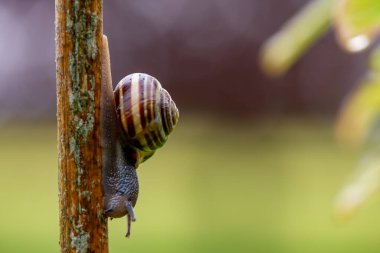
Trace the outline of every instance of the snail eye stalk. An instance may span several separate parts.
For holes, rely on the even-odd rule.
[[[128,238],[130,236],[131,228],[131,221],[134,222],[136,221],[136,219],[132,205],[130,201],[129,200],[126,206],[127,210],[128,210],[127,217],[127,230],[126,237]]]
[[[129,200],[126,207],[128,211],[128,213],[132,221],[135,222],[136,220],[136,219],[132,205],[130,201]]]

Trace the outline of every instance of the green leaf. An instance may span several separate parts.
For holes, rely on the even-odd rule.
[[[368,46],[373,40],[375,36],[380,30],[380,0],[338,0],[335,16],[335,18],[339,41],[343,48],[351,52],[358,52],[368,47]]]
[[[379,46],[375,48],[371,54],[370,59],[370,70],[376,75],[380,75],[380,46]],[[379,78],[380,80],[380,77]]]
[[[360,84],[358,88],[351,93],[346,99],[342,107],[338,117],[335,129],[336,136],[339,142],[351,145],[359,145],[365,143],[376,121],[380,115],[380,80],[372,77],[368,77]]]
[[[337,140],[345,144],[357,145],[365,143],[370,135],[376,131],[375,126],[380,120],[380,45],[372,53],[369,60],[369,69],[365,77],[360,83],[358,87],[349,94],[342,105],[336,123],[335,129]]]
[[[380,115],[380,45],[372,52],[369,62],[369,69],[365,78],[360,84],[358,88],[349,95],[342,107],[336,126],[336,132],[338,139],[346,144],[360,144],[365,143],[365,154],[362,158],[357,166],[357,170],[350,181],[341,191],[337,199],[335,209],[337,216],[344,219],[350,218],[357,210],[361,206],[371,197],[380,191],[380,133],[379,129]]]
[[[330,25],[332,18],[333,0],[313,0],[304,7],[294,16],[282,26],[280,30],[269,38],[263,45],[260,51],[260,63],[264,72],[270,76],[275,77],[283,75],[304,53],[312,44],[326,32]]]
[[[373,196],[380,191],[380,153],[378,149],[373,149],[364,156],[359,162],[356,168],[356,170],[351,177],[351,180],[346,184],[338,195],[335,205],[335,212],[338,217],[344,219],[351,218],[355,212]]]

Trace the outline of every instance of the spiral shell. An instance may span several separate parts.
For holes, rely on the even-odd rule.
[[[139,151],[139,156],[138,160],[142,162],[152,156],[156,149],[163,146],[172,130],[178,122],[179,114],[177,107],[167,91],[163,89],[159,81],[155,78],[147,74],[139,73],[135,73],[125,77],[119,82],[114,91],[117,113],[127,140],[128,144]]]

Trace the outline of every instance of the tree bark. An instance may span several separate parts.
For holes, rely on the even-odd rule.
[[[58,147],[59,182],[60,242],[61,252],[97,252],[101,253],[108,252],[108,241],[107,220],[103,217],[102,190],[102,163],[100,129],[100,101],[101,87],[102,27],[103,22],[102,11],[102,0],[56,0],[56,67],[57,89]]]

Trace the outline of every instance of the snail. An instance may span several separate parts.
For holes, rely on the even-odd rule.
[[[131,221],[137,220],[133,208],[137,201],[139,190],[138,178],[136,171],[137,167],[153,155],[157,149],[163,146],[172,130],[178,122],[179,114],[177,107],[167,91],[163,88],[157,79],[147,74],[141,73],[134,73],[123,78],[117,85],[113,92],[107,39],[104,35],[103,41],[101,111],[101,125],[103,168],[103,204],[105,216],[112,218],[127,216],[127,228],[126,237],[130,236]]]

